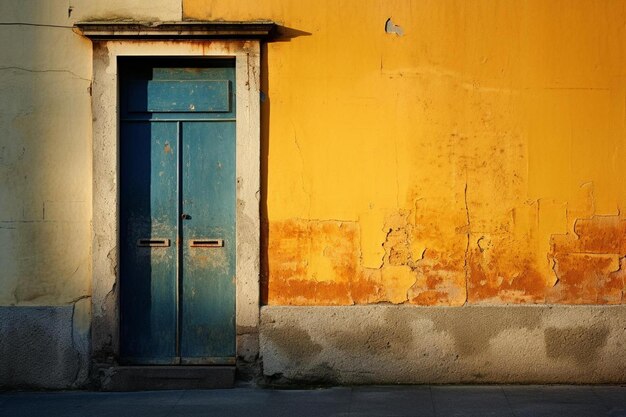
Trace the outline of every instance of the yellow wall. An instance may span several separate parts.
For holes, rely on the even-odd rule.
[[[265,235],[267,248],[265,301],[270,304],[344,304],[381,302],[450,305],[469,303],[623,303],[624,273],[619,267],[626,254],[626,217],[620,215],[626,207],[625,143],[626,99],[626,1],[371,0],[237,0],[183,0],[184,19],[219,20],[271,19],[283,26],[283,38],[266,46],[262,87],[267,97],[263,105]],[[405,31],[402,36],[384,31],[388,17]]]

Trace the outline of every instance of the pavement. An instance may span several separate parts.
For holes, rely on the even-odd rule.
[[[137,417],[198,416],[269,416],[273,417],[288,416],[300,417],[353,416],[494,416],[534,417],[626,416],[626,386],[437,386],[368,386],[297,390],[285,390],[254,388],[240,388],[217,390],[153,391],[115,393],[76,391],[54,392],[0,392],[0,417],[38,416]]]

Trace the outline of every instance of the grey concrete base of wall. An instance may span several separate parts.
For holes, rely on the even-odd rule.
[[[260,341],[264,376],[269,382],[284,383],[369,384],[452,383],[626,383],[626,306],[481,306],[444,308],[432,307],[374,305],[341,307],[264,307],[261,311],[261,336]]]
[[[49,307],[0,307],[0,389],[32,388],[39,389],[56,389],[79,388],[87,383],[89,356],[89,299],[83,299],[72,305]]]

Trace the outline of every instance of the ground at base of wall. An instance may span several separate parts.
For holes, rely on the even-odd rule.
[[[479,416],[491,415],[502,416],[561,416],[575,417],[582,416],[622,416],[626,414],[626,387],[612,386],[428,386],[413,386],[342,387],[316,390],[268,390],[240,388],[221,390],[156,391],[129,393],[71,392],[49,393],[10,393],[0,394],[0,415],[29,417],[42,416],[42,408],[50,415],[102,417],[106,416],[131,415],[135,417],[197,416],[296,416],[300,417],[337,416],[425,416],[429,417],[458,415]]]

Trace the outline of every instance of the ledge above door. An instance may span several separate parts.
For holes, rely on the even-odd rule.
[[[74,26],[80,34],[93,40],[140,39],[148,40],[153,39],[191,40],[220,39],[267,39],[275,35],[277,26],[273,21],[265,20],[255,21],[196,21],[162,22],[112,21],[100,21],[78,22]]]

